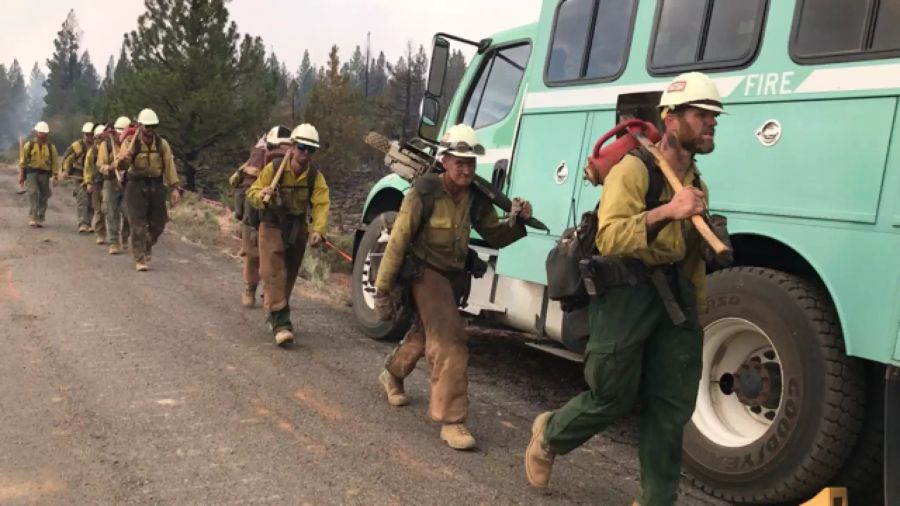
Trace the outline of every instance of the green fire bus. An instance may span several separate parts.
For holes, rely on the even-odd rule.
[[[714,496],[741,503],[798,503],[827,486],[846,486],[855,504],[900,503],[900,247],[900,0],[544,0],[538,21],[473,43],[445,33],[436,35],[419,134],[426,144],[460,121],[474,126],[487,151],[476,171],[511,195],[527,198],[551,232],[535,232],[499,252],[473,238],[473,244],[490,266],[487,276],[475,281],[465,311],[474,318],[531,333],[540,347],[561,355],[580,356],[585,338],[566,326],[560,306],[546,297],[544,260],[562,231],[597,204],[602,190],[583,180],[581,169],[597,138],[617,124],[623,103],[643,104],[650,112],[664,85],[681,72],[697,70],[713,76],[729,114],[720,118],[715,152],[698,160],[710,193],[712,211],[727,216],[736,260],[735,266],[709,273],[702,376],[696,410],[685,431],[684,460],[688,478]],[[375,339],[399,338],[410,323],[405,319],[380,324],[373,316],[372,258],[383,251],[388,235],[382,220],[398,210],[409,183],[395,174],[378,181],[369,192],[354,246],[354,311],[361,330]],[[442,90],[450,44],[471,44],[476,50],[457,90]]]

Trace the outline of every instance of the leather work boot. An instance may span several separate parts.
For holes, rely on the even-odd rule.
[[[388,402],[391,406],[397,407],[406,406],[409,402],[409,398],[405,393],[402,380],[393,376],[386,368],[379,376],[379,380],[383,387],[386,393]]]
[[[440,437],[444,441],[452,448],[458,450],[469,450],[475,448],[476,442],[468,428],[463,423],[457,424],[444,424],[441,429]]]
[[[40,219],[36,221],[36,227],[39,228],[43,228],[43,219]]]
[[[293,342],[294,336],[291,330],[287,329],[282,329],[275,333],[275,341],[278,346],[282,346]]]
[[[255,304],[256,290],[256,286],[250,287],[249,285],[242,294],[241,299],[242,306],[248,308],[252,308]]]
[[[146,271],[150,270],[149,269],[148,265],[144,262],[138,261],[135,265],[136,271],[142,272]]]
[[[78,232],[79,234],[88,233],[90,228],[85,225],[80,225],[78,228]]]
[[[532,427],[532,437],[525,453],[525,466],[526,476],[529,482],[533,487],[544,488],[548,486],[555,455],[547,446],[543,438],[543,432],[547,422],[552,412],[547,411],[537,416]]]
[[[97,237],[96,242],[96,244],[100,245],[104,245],[106,244],[106,240],[105,239],[101,237]]]
[[[109,255],[117,255],[121,253],[120,249],[119,248],[116,244],[110,244],[108,251]]]
[[[35,220],[30,220],[29,223],[29,227],[34,228],[38,228],[39,226],[37,221]]]

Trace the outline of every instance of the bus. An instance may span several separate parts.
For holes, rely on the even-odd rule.
[[[462,122],[474,127],[486,149],[476,171],[511,195],[527,198],[550,230],[529,236],[498,252],[473,237],[473,244],[490,266],[487,276],[475,279],[465,312],[475,318],[533,334],[544,349],[577,358],[583,351],[586,337],[546,295],[545,259],[562,232],[584,212],[595,209],[603,189],[583,180],[581,168],[598,138],[617,124],[624,104],[644,104],[651,112],[664,86],[682,71],[707,72],[718,85],[728,114],[720,117],[715,151],[697,162],[710,191],[711,210],[727,217],[736,264],[708,273],[702,375],[695,412],[684,433],[684,465],[688,478],[714,496],[738,503],[798,503],[827,486],[846,486],[856,504],[900,503],[900,436],[885,427],[900,427],[900,28],[900,0],[780,0],[543,0],[538,21],[473,42],[448,34],[436,34],[418,134],[428,146],[450,125]],[[410,183],[395,174],[377,181],[368,195],[354,246],[353,301],[359,327],[373,339],[399,338],[409,325],[408,316],[384,324],[373,317],[372,259],[382,251],[390,233],[385,224],[397,209]],[[475,52],[457,90],[444,93],[443,84],[450,44],[470,44]]]

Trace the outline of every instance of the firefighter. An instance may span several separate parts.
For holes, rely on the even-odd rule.
[[[290,137],[292,145],[286,156],[275,158],[264,167],[260,174],[247,191],[246,198],[253,208],[261,211],[258,237],[260,260],[260,272],[264,285],[264,307],[268,312],[268,322],[279,346],[292,342],[294,338],[293,327],[290,316],[290,297],[300,269],[307,242],[313,247],[318,247],[322,242],[326,232],[330,200],[328,187],[323,175],[312,162],[313,156],[320,146],[319,136],[315,127],[309,124],[301,124],[292,131]],[[279,167],[283,168],[282,178],[273,185]]]
[[[127,117],[122,116],[116,120],[113,127],[104,129],[98,135],[102,136],[97,151],[96,167],[102,179],[102,199],[104,208],[106,240],[109,245],[108,251],[109,255],[116,255],[127,249],[129,233],[129,222],[125,211],[124,194],[124,176],[117,171],[113,163],[120,149],[119,134],[131,123]]]
[[[73,195],[76,200],[77,221],[78,233],[87,233],[93,231],[91,224],[92,211],[90,195],[87,191],[84,181],[84,164],[87,153],[92,145],[94,125],[92,122],[85,122],[81,130],[82,134],[81,138],[72,142],[63,155],[61,177],[65,179],[70,178],[74,181],[74,188]]]
[[[431,381],[430,417],[443,425],[439,436],[453,449],[466,450],[476,447],[475,439],[464,423],[467,415],[467,387],[468,339],[458,307],[468,295],[471,276],[466,264],[475,264],[474,253],[468,247],[470,231],[473,227],[492,247],[501,248],[527,235],[522,220],[531,216],[531,203],[514,198],[510,220],[499,220],[490,201],[469,188],[475,173],[477,157],[485,152],[472,127],[462,124],[450,128],[442,140],[442,163],[446,171],[439,176],[431,174],[419,177],[401,204],[376,279],[375,308],[380,320],[389,321],[394,317],[399,283],[405,284],[410,291],[418,314],[415,322],[400,344],[389,356],[379,378],[391,406],[401,406],[409,403],[402,383],[424,354],[432,366]]]
[[[291,130],[287,127],[279,125],[272,128],[265,136],[260,139],[251,151],[249,159],[229,178],[229,182],[235,193],[235,216],[241,223],[241,236],[242,242],[240,255],[243,259],[243,277],[245,288],[241,298],[242,305],[249,308],[255,306],[257,289],[260,279],[260,262],[258,240],[258,229],[260,221],[259,211],[253,208],[246,199],[246,192],[259,175],[263,167],[276,158],[282,159],[291,148]]]
[[[138,114],[137,122],[139,126],[136,133],[123,142],[113,164],[119,171],[127,171],[127,182],[125,186],[125,200],[130,227],[132,252],[137,271],[148,271],[153,247],[162,233],[168,220],[166,201],[170,196],[172,205],[176,205],[180,198],[179,183],[171,147],[168,142],[155,132],[159,122],[157,114],[152,109],[144,109]]]
[[[105,129],[105,125],[99,124],[94,129],[94,133],[91,145],[85,157],[84,181],[87,192],[91,198],[91,206],[93,210],[92,225],[92,229],[96,235],[96,244],[101,245],[106,244],[106,216],[105,203],[103,199],[103,178],[98,169],[98,149],[102,142],[103,133]]]
[[[659,106],[665,132],[658,147],[685,187],[676,194],[665,184],[657,207],[648,208],[648,165],[638,156],[626,155],[607,175],[598,212],[597,247],[603,258],[613,261],[637,281],[635,285],[604,279],[594,280],[606,290],[590,301],[591,325],[583,371],[590,389],[576,396],[560,409],[538,415],[532,426],[532,438],[525,454],[525,473],[532,487],[547,487],[555,456],[567,454],[632,410],[634,403],[640,401],[640,434],[641,494],[635,503],[645,506],[674,504],[680,477],[683,428],[693,413],[701,371],[703,332],[698,320],[698,308],[704,304],[705,265],[702,259],[703,243],[688,218],[704,213],[708,203],[706,185],[694,183],[699,176],[693,157],[713,152],[717,118],[724,110],[715,83],[704,74],[693,72],[677,76],[662,95]]]
[[[48,201],[52,194],[51,183],[55,185],[58,181],[59,162],[57,148],[47,140],[50,130],[47,122],[39,121],[34,128],[34,138],[24,143],[20,150],[18,165],[19,170],[18,181],[20,186],[25,186],[28,194],[30,208],[29,212],[30,216],[29,226],[33,228],[41,228],[44,222]]]

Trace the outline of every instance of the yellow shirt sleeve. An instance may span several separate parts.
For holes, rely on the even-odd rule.
[[[270,162],[263,168],[258,177],[247,190],[245,196],[247,200],[254,209],[264,209],[265,206],[263,202],[261,191],[266,187],[270,185],[274,177],[275,169],[273,163]]]
[[[90,149],[89,150],[85,157],[84,172],[84,184],[92,184],[94,179],[95,171],[94,149]]]
[[[413,231],[418,229],[421,221],[422,207],[421,197],[413,190],[407,193],[403,200],[399,211],[394,222],[386,249],[380,265],[375,285],[377,289],[387,292],[392,289],[408,252]]]
[[[165,139],[159,138],[163,145],[165,154],[163,158],[163,173],[164,183],[168,186],[170,190],[177,188],[180,184],[174,160],[173,152],[169,143]]]
[[[316,180],[314,184],[312,196],[310,196],[312,227],[312,231],[317,232],[323,235],[327,232],[327,226],[330,207],[330,200],[329,189],[322,173],[316,170]]]
[[[596,241],[597,246],[602,255],[614,257],[628,256],[647,248],[645,197],[649,183],[649,177],[646,169],[637,157],[627,156],[614,166],[606,177],[598,211],[598,229]]]

